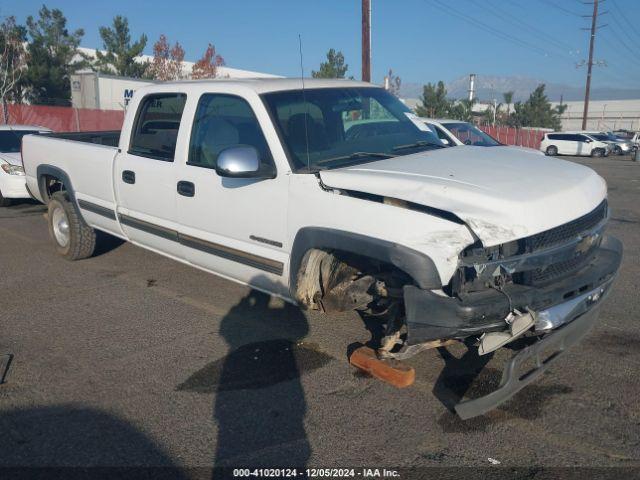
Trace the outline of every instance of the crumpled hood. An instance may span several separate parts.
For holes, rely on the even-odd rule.
[[[4,162],[3,161],[13,165],[22,165],[22,161],[20,153],[12,153],[0,152],[0,163]]]
[[[454,213],[464,221],[482,241],[485,246],[492,246],[541,232],[573,220],[591,211],[606,197],[606,183],[592,169],[570,162],[513,149],[460,146],[382,160],[351,167],[320,172],[323,183],[330,187],[369,193],[404,200]]]

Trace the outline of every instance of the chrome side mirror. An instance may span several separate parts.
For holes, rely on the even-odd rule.
[[[276,174],[275,168],[271,165],[267,165],[261,164],[258,152],[253,146],[243,145],[239,145],[222,150],[217,158],[215,170],[218,175],[222,177],[241,178],[275,178]]]

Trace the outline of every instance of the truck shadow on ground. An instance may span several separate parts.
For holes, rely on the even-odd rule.
[[[477,431],[485,431],[490,424],[505,421],[511,418],[519,418],[527,420],[534,420],[542,414],[544,405],[555,396],[570,393],[572,388],[562,385],[541,385],[531,384],[527,386],[506,403],[484,415],[465,420],[460,419],[455,412],[454,406],[464,399],[481,397],[493,391],[499,386],[502,375],[502,370],[487,366],[493,358],[493,353],[482,356],[478,355],[476,347],[469,347],[460,358],[455,356],[444,346],[437,351],[446,363],[434,385],[433,392],[448,410],[439,418],[438,423],[445,433],[457,433]]]
[[[92,257],[96,257],[104,255],[116,249],[125,243],[126,241],[114,236],[100,231],[96,231],[96,246]]]
[[[271,300],[269,296],[252,290],[224,316],[220,326],[220,334],[228,345],[229,354],[206,365],[177,387],[178,390],[202,393],[215,393],[213,414],[218,430],[214,463],[214,467],[250,467],[305,466],[311,453],[304,426],[306,403],[300,377],[305,373],[322,367],[334,359],[313,345],[300,341],[309,331],[307,320],[299,308],[289,304]],[[276,307],[270,306],[270,302],[281,303]]]
[[[125,420],[96,409],[62,405],[58,406],[10,410],[0,413],[0,468],[16,467],[16,478],[78,478],[188,478],[163,449]],[[18,467],[41,468],[45,470],[26,471]],[[13,475],[5,470],[9,478]]]

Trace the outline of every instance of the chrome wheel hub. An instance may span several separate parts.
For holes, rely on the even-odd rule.
[[[52,225],[55,238],[57,243],[62,247],[66,247],[69,243],[70,237],[69,228],[69,224],[67,216],[63,208],[58,208],[53,211],[52,217]]]

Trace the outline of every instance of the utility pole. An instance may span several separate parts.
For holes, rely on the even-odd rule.
[[[371,82],[371,0],[362,0],[362,82]]]
[[[594,44],[597,27],[598,5],[598,0],[593,0],[593,10],[589,50],[589,56],[587,66],[587,74],[585,94],[584,107],[582,125],[582,130],[586,130],[589,105],[589,101],[591,82]]]

